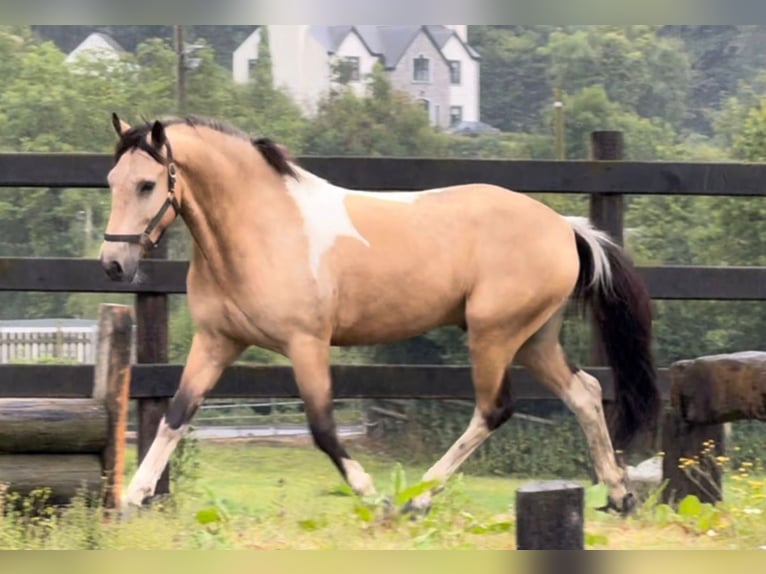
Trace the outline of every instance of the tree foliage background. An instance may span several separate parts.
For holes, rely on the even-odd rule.
[[[189,26],[187,38],[201,45],[199,67],[188,74],[188,112],[220,118],[283,143],[295,154],[428,156],[520,159],[554,157],[552,104],[557,90],[563,99],[566,119],[566,155],[570,160],[588,157],[588,134],[595,129],[623,130],[628,160],[766,161],[766,28],[759,26],[469,26],[469,41],[481,55],[481,119],[501,129],[503,133],[478,137],[452,136],[430,126],[419,105],[394,89],[380,70],[368,78],[368,97],[359,97],[341,82],[324,98],[315,117],[305,117],[287,93],[273,88],[265,51],[249,85],[234,85],[230,74],[231,50],[252,31],[248,26]],[[131,121],[176,113],[175,80],[176,55],[172,43],[172,28],[167,26],[1,26],[0,31],[0,151],[110,152],[115,140],[108,117],[114,110]],[[660,197],[628,197],[626,245],[639,264],[766,265],[766,209],[763,199]],[[95,257],[108,210],[107,190],[0,189],[0,255]],[[659,364],[700,354],[766,348],[766,312],[763,303],[656,302],[656,351]],[[467,361],[462,333],[445,329],[393,346],[336,350],[335,360],[451,363]],[[99,301],[127,298],[76,294],[5,294],[0,295],[0,318],[94,316]],[[89,61],[67,66],[64,55],[94,29],[109,33],[129,51],[119,64]],[[193,330],[182,297],[174,297],[171,331],[172,359],[183,360]],[[565,328],[565,339],[573,360],[587,363],[587,330],[573,321]],[[562,213],[585,214],[587,197],[545,195],[540,197]],[[171,234],[171,256],[184,259],[190,244],[180,224]],[[268,352],[252,351],[244,358],[263,361],[281,360]]]

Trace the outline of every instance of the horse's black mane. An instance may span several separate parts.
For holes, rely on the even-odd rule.
[[[160,121],[166,127],[173,125],[184,124],[193,127],[204,127],[248,141],[259,151],[269,165],[281,175],[296,177],[295,172],[282,148],[269,138],[252,138],[249,134],[230,124],[213,119],[194,116],[186,116],[181,118],[177,117],[164,118]],[[115,149],[115,161],[119,159],[124,153],[136,149],[144,151],[157,161],[163,163],[164,161],[158,150],[147,142],[147,135],[151,132],[153,122],[145,122],[145,123],[134,126],[122,133]]]

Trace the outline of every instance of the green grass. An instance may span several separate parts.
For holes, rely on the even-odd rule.
[[[323,454],[307,444],[205,443],[194,445],[181,473],[182,479],[171,500],[137,512],[128,521],[102,520],[99,509],[90,509],[80,500],[62,514],[47,518],[0,515],[0,549],[22,548],[199,549],[376,549],[453,548],[510,549],[514,547],[513,503],[515,491],[526,479],[464,475],[451,480],[444,492],[436,496],[430,515],[415,522],[384,511],[383,506],[366,505],[347,493],[335,468]],[[732,493],[711,522],[701,522],[696,515],[661,514],[650,508],[627,520],[587,509],[586,522],[587,542],[595,548],[756,548],[766,542],[766,527],[761,510],[766,511],[766,504],[756,491],[762,485],[742,489],[747,479],[727,482]],[[375,479],[380,494],[395,495],[396,462],[353,443],[349,448]],[[425,467],[406,465],[402,468],[410,485],[417,483]],[[194,461],[196,470],[187,465]]]

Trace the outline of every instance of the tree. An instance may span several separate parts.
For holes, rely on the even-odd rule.
[[[688,106],[689,112],[685,127],[706,135],[712,135],[714,128],[714,112],[722,107],[724,102],[738,91],[740,84],[747,81],[766,67],[766,46],[764,46],[764,26],[715,25],[695,26],[664,26],[659,30],[662,37],[673,37],[682,41],[690,63],[692,72]]]
[[[540,50],[550,58],[549,74],[553,85],[571,94],[596,85],[603,85],[610,100],[646,118],[661,118],[672,125],[679,127],[685,116],[687,94],[690,88],[691,74],[690,64],[681,43],[673,38],[657,37],[655,26],[630,26],[626,27],[594,26],[572,32],[560,31],[553,33],[548,44]]]
[[[274,88],[268,37],[268,28],[264,27],[261,33],[258,61],[253,71],[250,82],[241,89],[242,102],[241,115],[236,124],[253,133],[268,137],[286,147],[291,154],[297,154],[302,152],[307,122],[300,108],[283,89]]]
[[[350,87],[340,86],[320,101],[317,115],[307,129],[304,153],[320,155],[427,156],[439,155],[444,148],[444,139],[429,126],[428,118],[422,107],[406,94],[394,90],[381,68],[377,66],[371,75],[365,96],[357,96]]]
[[[644,118],[626,109],[609,98],[605,88],[598,84],[583,89],[575,94],[564,96],[566,147],[566,158],[571,159],[586,159],[590,156],[589,140],[591,132],[599,130],[618,130],[624,133],[626,144],[626,159],[639,160],[653,160],[663,158],[675,142],[675,133],[671,126],[662,120]],[[552,124],[552,111],[548,111],[545,115],[547,126]]]
[[[538,129],[541,118],[541,105],[552,100],[552,89],[546,71],[548,67],[548,58],[539,48],[547,42],[552,26],[516,26],[508,27],[486,26],[469,26],[469,42],[481,55],[481,67],[480,84],[482,120],[507,132],[526,132]]]

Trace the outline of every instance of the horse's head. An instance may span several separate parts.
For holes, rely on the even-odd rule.
[[[111,191],[111,209],[100,257],[103,268],[111,279],[117,281],[131,281],[135,276],[139,260],[147,251],[155,246],[164,232],[180,212],[175,167],[163,124],[159,121],[135,127],[130,126],[113,114],[112,123],[119,137],[115,153],[116,163],[108,175],[108,181]]]

